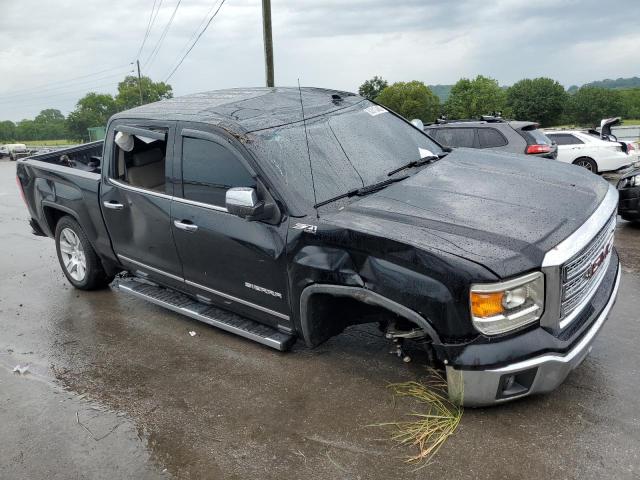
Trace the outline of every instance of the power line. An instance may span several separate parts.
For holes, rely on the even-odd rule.
[[[4,96],[9,95],[7,96],[19,95],[23,93],[29,93],[35,90],[40,91],[60,87],[54,87],[51,85],[62,84],[68,84],[73,83],[77,80],[90,77],[117,70],[121,70],[125,68],[130,66],[132,64],[127,64],[116,67],[114,67],[89,74],[84,75],[68,79],[51,82],[49,82],[46,84],[42,84],[27,88],[13,91],[6,94],[0,95],[0,99]]]
[[[152,64],[156,57],[168,32],[170,27],[172,24],[174,19],[182,0],[178,0],[177,4],[173,11],[171,16],[168,21],[155,47],[145,63],[144,67],[146,68]]]
[[[47,96],[54,94],[59,90],[63,89],[72,88],[76,89],[85,85],[90,85],[98,81],[112,78],[121,77],[127,72],[122,72],[83,80],[79,82],[71,82],[67,84],[60,85],[53,87],[38,89],[34,89],[30,92],[0,97],[0,103],[4,103],[7,101],[18,100],[21,98],[25,98]]]
[[[151,12],[149,16],[149,20],[147,26],[143,40],[139,49],[136,55],[136,58],[140,58],[139,57],[142,51],[149,36],[150,30],[151,32],[152,19],[154,19],[154,13],[157,2],[157,0],[154,0]]]
[[[214,11],[220,0],[215,0],[205,14],[197,28],[195,29],[188,40],[184,45],[178,54],[175,59],[177,61],[184,53],[198,34],[201,28],[204,26],[212,12]]]
[[[46,106],[47,108],[51,108],[53,103],[60,102],[69,99],[75,99],[79,100],[78,95],[83,92],[90,93],[104,94],[104,92],[98,92],[95,90],[108,87],[115,87],[114,82],[102,84],[93,86],[90,90],[81,90],[65,92],[57,94],[31,102],[27,101],[26,102],[16,101],[15,104],[20,107]],[[14,104],[10,103],[2,108],[8,108]],[[56,100],[49,102],[50,98],[55,98]]]
[[[197,37],[193,43],[190,47],[170,73],[165,80],[166,83],[173,75],[181,65],[186,58],[198,42],[199,40],[206,31],[213,20],[217,15],[224,4],[226,0],[222,0],[220,4],[215,12],[209,19],[203,30],[199,33]]]
[[[62,91],[41,95],[34,95],[27,97],[16,99],[6,99],[0,100],[0,105],[28,103],[30,100],[45,101],[50,98],[54,98],[63,95],[72,94],[80,92],[88,92],[93,90],[91,89],[99,88],[103,86],[117,86],[117,82],[112,81],[104,84],[92,84],[72,87],[68,90]]]

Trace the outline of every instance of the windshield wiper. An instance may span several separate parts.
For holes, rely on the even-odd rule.
[[[441,159],[449,153],[448,151],[444,151],[436,155],[424,157],[419,160],[412,161],[408,163],[389,172],[388,172],[387,176],[391,176],[403,170],[411,168],[420,166],[433,161]]]
[[[381,190],[390,184],[398,182],[410,177],[407,175],[396,178],[389,179],[367,186],[351,190],[343,194],[338,195],[327,200],[325,200],[314,205],[314,209],[315,208],[331,203],[340,199],[353,197],[354,196],[362,196]]]

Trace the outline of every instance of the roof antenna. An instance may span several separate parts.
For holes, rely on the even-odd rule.
[[[309,165],[310,169],[313,191],[314,197],[314,205],[318,205],[314,179],[311,157],[310,156],[310,150],[304,110],[302,95],[299,78],[298,79],[298,83],[299,95],[302,113],[307,149]],[[316,206],[316,216],[319,220],[319,214]]]

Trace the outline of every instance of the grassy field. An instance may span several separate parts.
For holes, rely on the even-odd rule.
[[[57,146],[74,145],[78,143],[70,140],[64,139],[59,139],[57,140],[43,140],[21,141],[17,141],[12,143],[22,143],[28,146]]]
[[[622,124],[626,126],[634,126],[639,125],[640,127],[640,119],[624,119],[623,121],[622,119]]]

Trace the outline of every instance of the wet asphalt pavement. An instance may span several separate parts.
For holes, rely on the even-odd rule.
[[[622,260],[623,276],[617,304],[589,356],[555,393],[528,399],[496,408],[466,411],[460,427],[429,466],[416,472],[402,462],[413,450],[395,447],[384,429],[366,425],[401,419],[414,405],[393,402],[387,383],[419,379],[427,373],[419,357],[407,366],[388,354],[388,344],[375,329],[353,328],[312,351],[299,344],[289,353],[280,353],[115,291],[79,292],[70,287],[59,268],[52,240],[31,235],[26,211],[15,186],[15,163],[0,160],[0,416],[0,479],[137,479],[174,478],[233,479],[374,479],[403,478],[640,479],[640,325],[637,306],[640,283],[640,227],[620,221],[616,242]],[[29,372],[22,376],[11,372],[16,365],[29,364]]]

